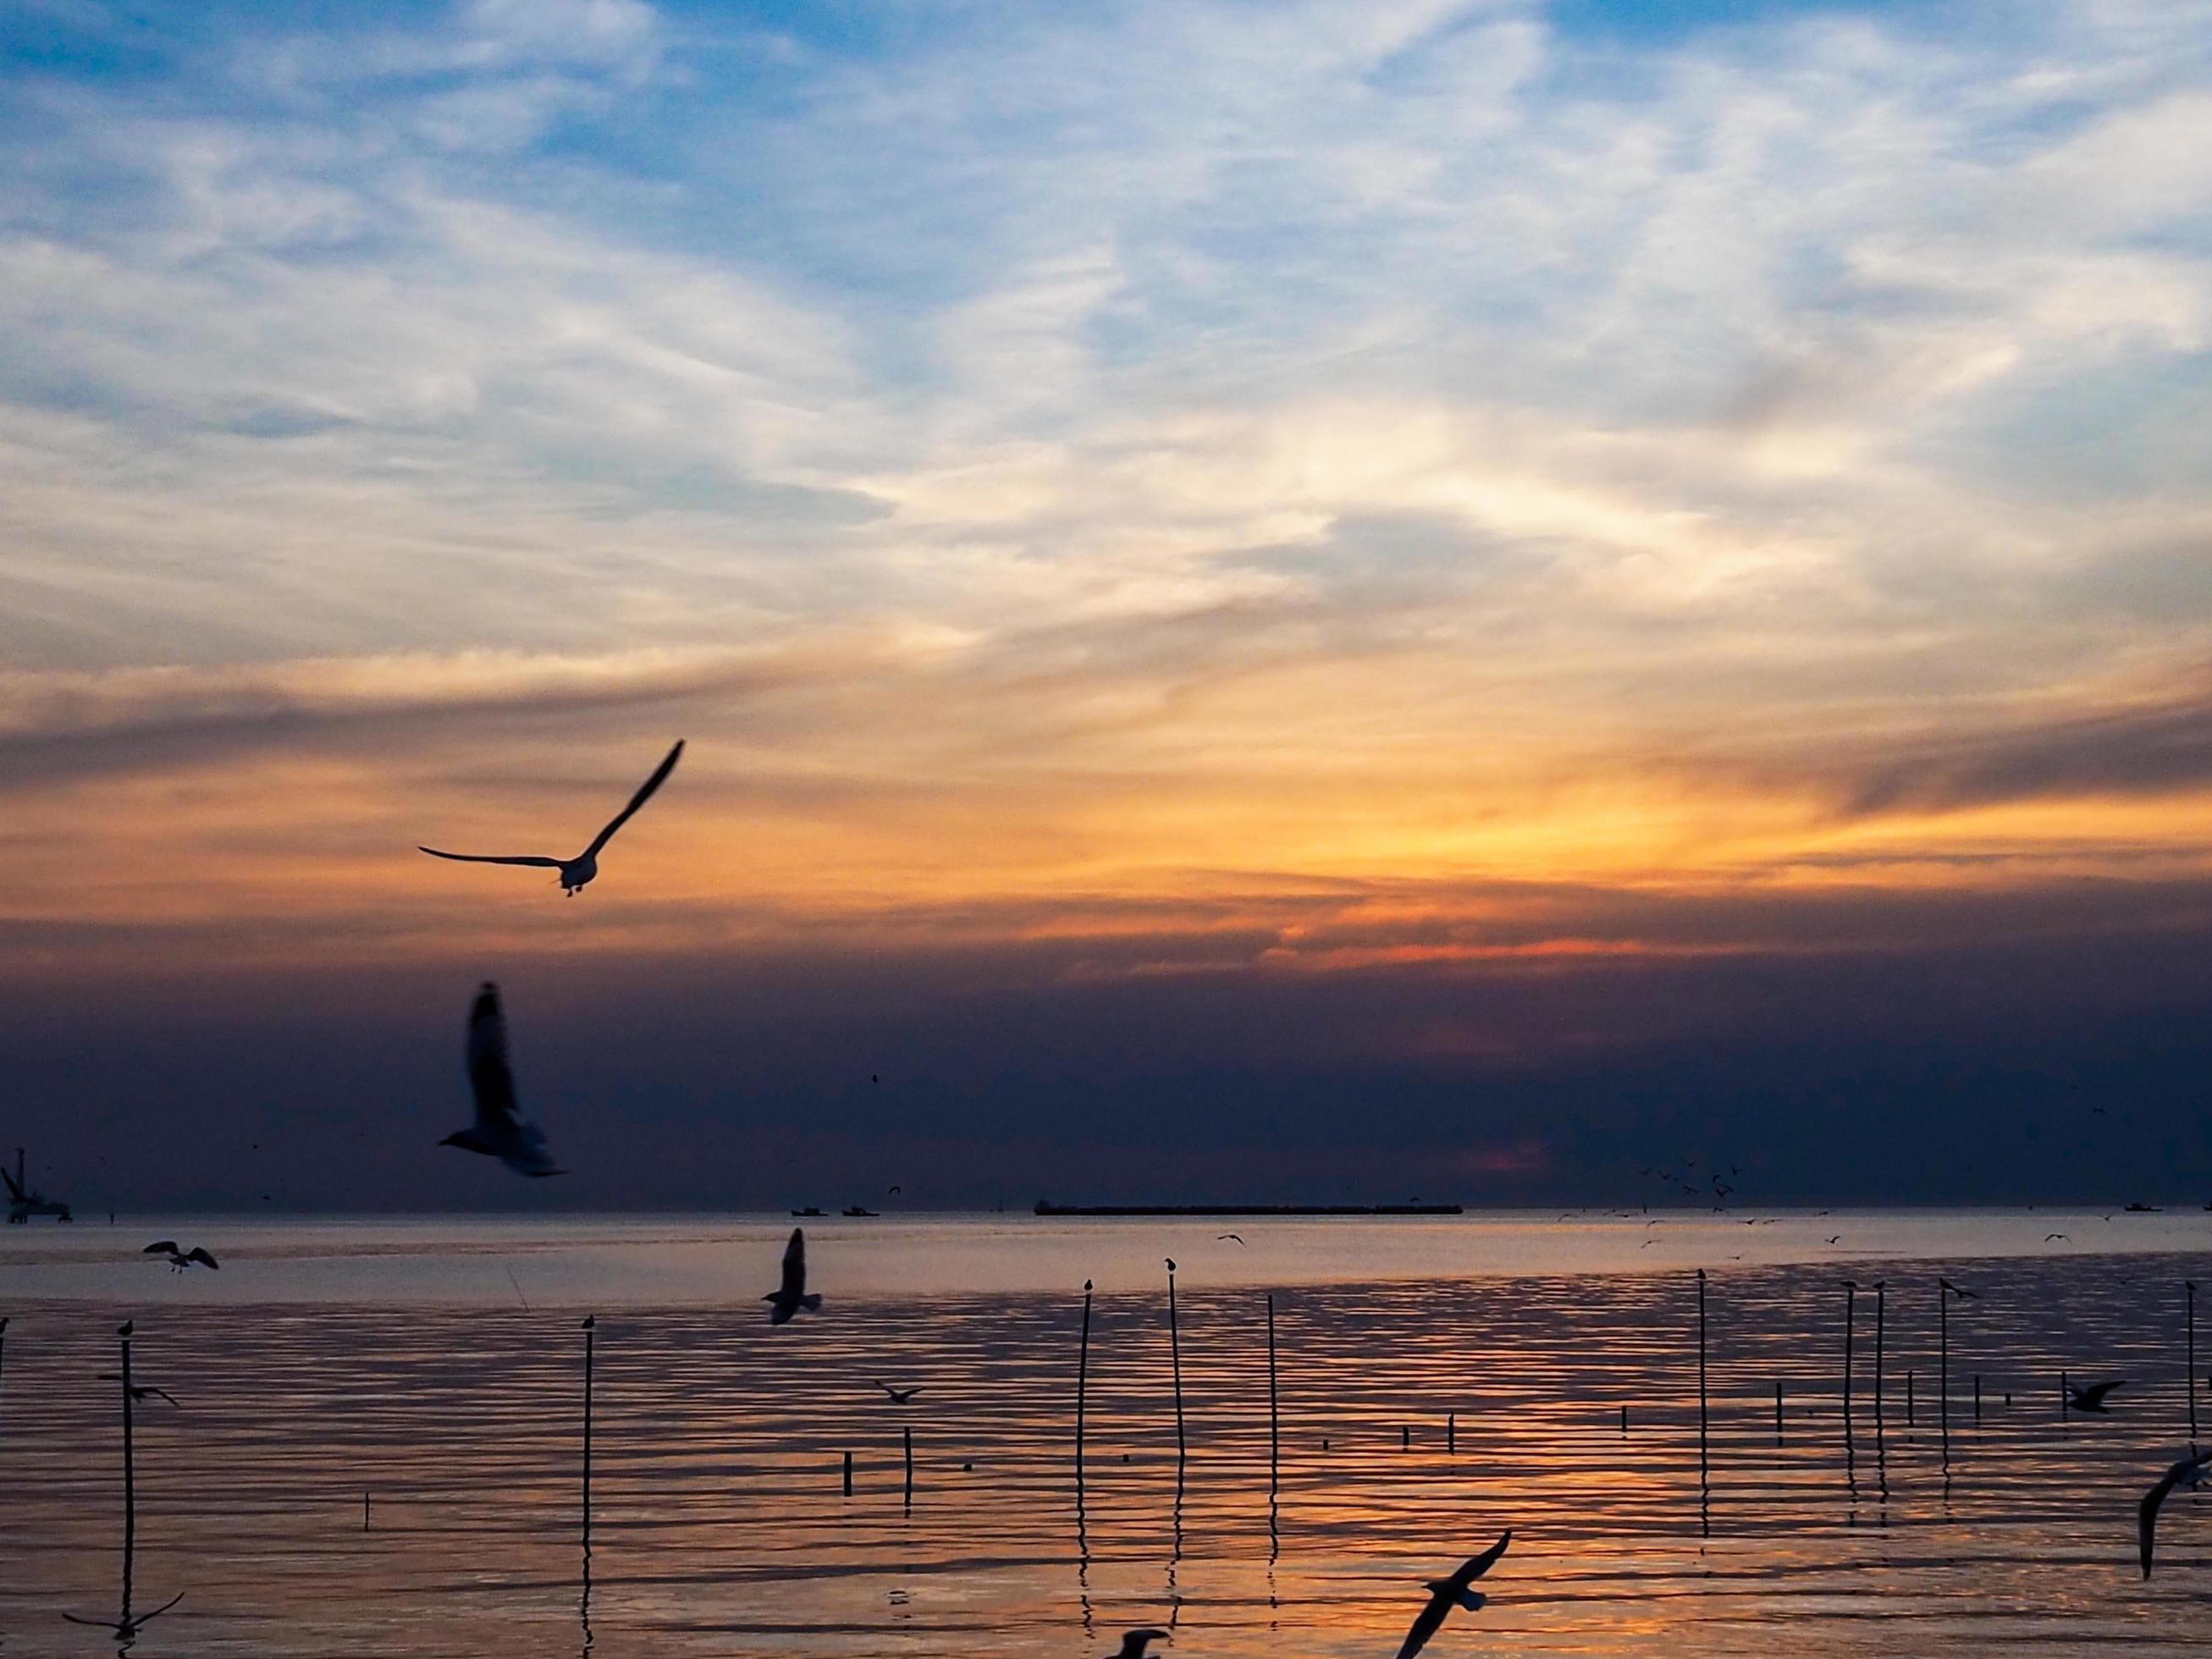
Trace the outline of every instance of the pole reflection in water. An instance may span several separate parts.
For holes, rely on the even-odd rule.
[[[132,1611],[136,1536],[136,1503],[134,1410],[140,1391],[133,1382],[131,1340],[135,1322],[127,1321],[117,1330],[119,1341],[119,1389],[121,1403],[125,1507],[118,1616],[113,1620],[84,1617],[64,1612],[62,1616],[67,1622],[111,1630],[120,1654],[130,1652],[146,1624],[182,1601],[183,1591],[147,1613],[135,1615]]]

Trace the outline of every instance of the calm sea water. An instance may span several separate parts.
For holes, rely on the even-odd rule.
[[[787,1218],[271,1222],[210,1218],[8,1229],[0,1240],[0,1312],[11,1316],[0,1377],[0,1654],[100,1653],[116,1643],[60,1615],[116,1616],[124,1506],[115,1323],[134,1319],[133,1373],[177,1396],[137,1408],[133,1611],[185,1595],[138,1638],[137,1654],[1074,1655],[1106,1652],[1126,1626],[1164,1625],[1186,1655],[1394,1655],[1430,1577],[1513,1528],[1482,1612],[1454,1614],[1432,1654],[1906,1655],[2212,1647],[2212,1498],[2173,1499],[2148,1586],[2134,1564],[2135,1499],[2191,1437],[2184,1280],[2212,1273],[2212,1217],[2039,1212],[1739,1217],[1492,1217],[1441,1222],[1061,1221],[1002,1217],[808,1223],[823,1314],[771,1330],[757,1297],[772,1284]],[[591,1546],[581,1539],[582,1312],[597,1313]],[[2104,1419],[2058,1414],[2059,1371],[2130,1378]],[[1085,1277],[1095,1279],[1082,1502],[1074,1479],[1076,1376]],[[216,1249],[222,1273],[173,1277],[137,1247],[166,1233]],[[1950,1306],[1948,1457],[1938,1398],[1938,1273],[1979,1293]],[[1875,1294],[1856,1298],[1850,1415],[1843,1411],[1845,1278],[1883,1282],[1878,1407]],[[1176,1256],[1186,1459],[1180,1460],[1164,1256]],[[1696,1267],[1706,1267],[1708,1426],[1700,1462]],[[1271,1455],[1266,1308],[1274,1297],[1279,1429]],[[894,1407],[875,1379],[923,1390]]]

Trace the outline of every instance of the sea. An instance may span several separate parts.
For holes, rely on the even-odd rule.
[[[2140,1495],[2212,1422],[2212,1214],[2024,1210],[1506,1212],[1388,1218],[668,1216],[89,1218],[5,1228],[0,1262],[0,1655],[838,1656],[1102,1656],[1134,1626],[1166,1630],[1168,1656],[1395,1656],[1434,1579],[1510,1531],[1479,1610],[1452,1612],[1430,1655],[2081,1655],[2212,1650],[2212,1486],[2166,1504],[2150,1579],[2136,1561]],[[766,1305],[792,1226],[804,1224],[817,1310],[772,1328]],[[164,1237],[215,1252],[222,1268],[174,1273],[141,1247]],[[2063,1409],[2062,1381],[2124,1380],[2099,1414]],[[127,1496],[121,1382],[125,1321],[133,1383]],[[2204,1351],[2196,1349],[2194,1283],[2206,1286]]]

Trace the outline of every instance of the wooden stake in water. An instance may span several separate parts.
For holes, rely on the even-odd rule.
[[[1883,1427],[1884,1393],[1883,1376],[1886,1298],[1886,1280],[1877,1280],[1873,1286],[1876,1295],[1876,1318],[1874,1364],[1874,1407],[1878,1442]]]
[[[1701,1485],[1705,1479],[1708,1466],[1707,1320],[1706,1298],[1706,1275],[1705,1270],[1698,1269],[1697,1275],[1698,1327],[1698,1334],[1699,1449]]]
[[[1917,1426],[1917,1412],[1915,1393],[1915,1373],[1908,1369],[1906,1380],[1907,1392],[1908,1428]]]
[[[1091,1334],[1093,1286],[1091,1279],[1085,1279],[1084,1288],[1085,1294],[1079,1362],[1079,1375],[1075,1433],[1075,1468],[1079,1510],[1081,1506],[1084,1481],[1084,1464],[1088,1349]]]
[[[1455,1413],[1447,1413],[1447,1447],[1448,1455],[1455,1455],[1456,1444],[1455,1425]]]
[[[1848,1445],[1852,1437],[1852,1382],[1856,1297],[1858,1288],[1855,1281],[1845,1280],[1841,1283],[1846,1292],[1846,1314],[1842,1382],[1842,1398],[1844,1437]]]
[[[1981,1420],[1981,1374],[1973,1374],[1973,1420],[1978,1425]]]
[[[593,1383],[595,1336],[595,1316],[588,1316],[580,1322],[585,1336],[582,1443],[582,1541],[588,1551],[591,1533],[593,1413]]]
[[[909,1510],[911,1506],[914,1480],[913,1440],[911,1426],[902,1429],[904,1466],[904,1485],[903,1504]]]
[[[1274,1313],[1274,1301],[1271,1292],[1266,1297],[1270,1443],[1270,1483],[1271,1497],[1275,1490],[1279,1476],[1279,1401]]]
[[[842,1495],[848,1498],[853,1495],[854,1464],[854,1454],[848,1449],[842,1455]]]
[[[1939,1279],[1939,1418],[1943,1459],[1948,1464],[1948,1294]]]
[[[1171,1350],[1171,1363],[1176,1426],[1179,1468],[1187,1457],[1184,1407],[1180,1365],[1179,1333],[1175,1280],[1176,1264],[1171,1257],[1166,1262],[1168,1275],[1169,1309]]]
[[[365,1491],[363,1503],[363,1526],[362,1529],[365,1534],[370,1530],[370,1504],[371,1495],[368,1491]]]
[[[4,1384],[4,1343],[5,1333],[9,1322],[8,1316],[0,1316],[0,1384]],[[0,1395],[0,1398],[4,1398],[4,1395]],[[2193,1395],[2192,1397],[2192,1413],[2193,1412]]]
[[[126,1321],[118,1329],[120,1342],[120,1370],[125,1506],[124,1547],[125,1606],[127,1611],[130,1601],[129,1587],[135,1541],[135,1457],[133,1438],[133,1402],[131,1346],[132,1322]]]
[[[1784,1443],[1784,1384],[1780,1379],[1776,1379],[1774,1388],[1775,1435],[1778,1448]]]
[[[2198,1431],[2197,1422],[2194,1321],[2195,1283],[2185,1280],[2186,1317],[2186,1352],[2185,1380],[2187,1395],[2191,1445],[2194,1456]]]

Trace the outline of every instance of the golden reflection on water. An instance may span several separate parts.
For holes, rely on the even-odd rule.
[[[1073,1429],[1081,1292],[844,1300],[775,1331],[753,1307],[601,1311],[596,1332],[592,1526],[586,1559],[580,1514],[583,1337],[573,1311],[189,1304],[139,1314],[135,1367],[182,1402],[137,1409],[137,1585],[147,1606],[183,1589],[186,1600],[139,1636],[138,1654],[1067,1655],[1105,1650],[1126,1626],[1166,1625],[1183,1654],[1393,1654],[1430,1577],[1513,1528],[1482,1612],[1453,1614],[1431,1653],[1846,1655],[2212,1646],[2200,1612],[2212,1583],[2212,1501],[2179,1494],[2166,1510],[2158,1577],[2142,1584],[2133,1559],[2135,1498],[2189,1438],[2180,1285],[2212,1257],[2082,1257],[1940,1264],[1981,1297],[1953,1307],[1948,1470],[1936,1425],[1936,1264],[1886,1262],[1881,1418],[1876,1419],[1872,1292],[1857,1301],[1850,1436],[1840,1414],[1844,1297],[1832,1268],[1716,1271],[1710,1283],[1710,1434],[1700,1484],[1694,1280],[1682,1273],[1303,1286],[1275,1291],[1280,1452],[1271,1475],[1264,1297],[1257,1291],[1178,1287],[1189,1459],[1178,1480],[1164,1292],[1098,1297],[1089,1361],[1084,1502],[1077,1510]],[[113,1604],[122,1500],[111,1322],[76,1304],[17,1305],[0,1384],[0,1632],[8,1654],[101,1651],[60,1613]],[[2104,1419],[2058,1416],[2059,1370],[2135,1378]],[[905,1502],[901,1430],[915,1432],[915,1487]],[[876,1378],[922,1390],[898,1408]]]

